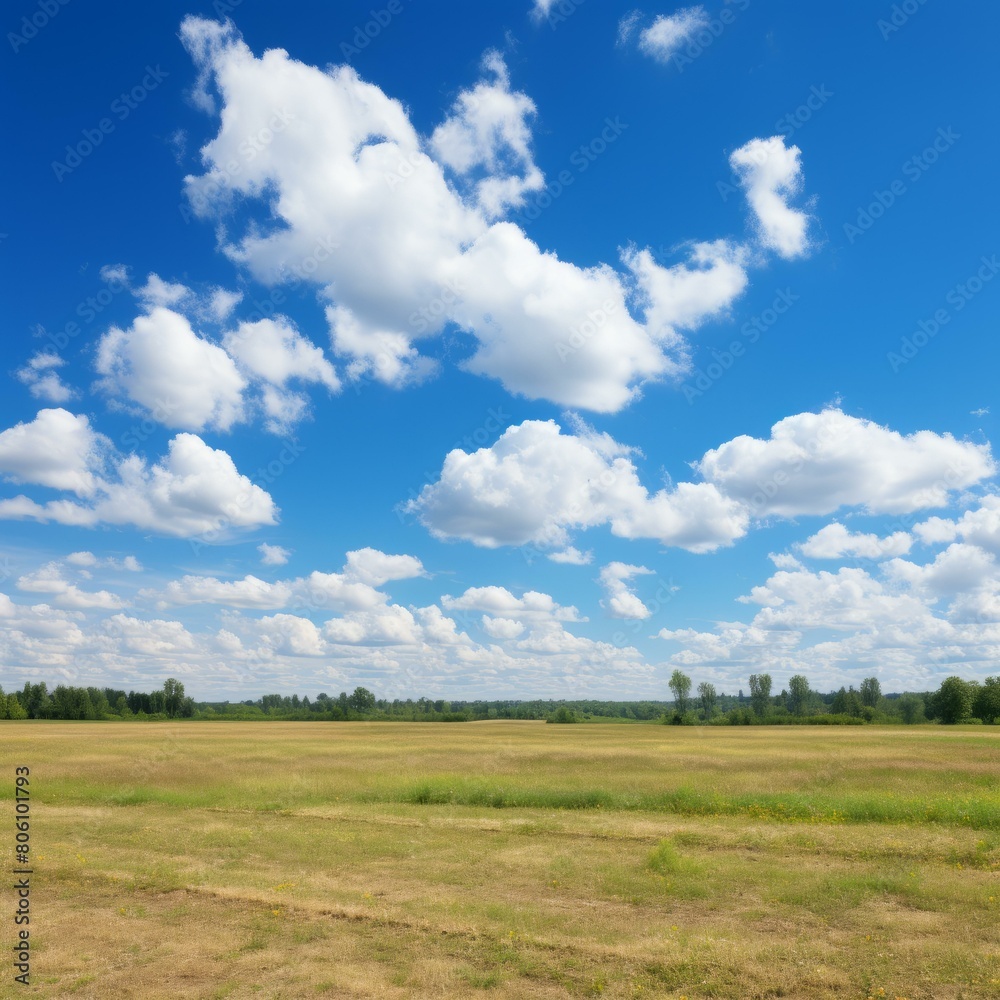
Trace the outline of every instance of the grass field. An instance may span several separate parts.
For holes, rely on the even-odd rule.
[[[1,995],[52,997],[482,997],[890,997],[923,998],[1000,997],[1000,730],[992,727],[787,728],[548,725],[526,721],[459,724],[161,723],[6,723],[0,727],[7,815],[11,817],[14,766],[32,768],[32,987],[16,988],[6,959]],[[8,955],[14,927],[8,915],[2,945]]]

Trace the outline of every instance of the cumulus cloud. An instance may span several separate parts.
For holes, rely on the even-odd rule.
[[[256,548],[261,555],[261,561],[263,565],[282,565],[287,564],[291,551],[280,546],[272,545],[266,543],[262,543]]]
[[[65,365],[66,361],[52,350],[37,351],[23,367],[17,370],[16,377],[27,386],[32,396],[38,399],[57,404],[66,402],[75,396],[74,391],[63,383],[56,369]]]
[[[314,283],[326,309],[333,351],[344,359],[349,379],[371,378],[399,388],[433,375],[437,363],[420,351],[419,342],[454,324],[471,336],[472,354],[462,362],[470,372],[500,381],[511,393],[601,412],[619,411],[639,394],[644,383],[681,376],[689,365],[683,333],[724,310],[746,286],[745,256],[736,242],[692,243],[688,261],[665,269],[639,247],[624,254],[624,271],[607,264],[582,268],[540,248],[501,214],[543,183],[532,157],[529,125],[536,108],[528,96],[512,90],[507,69],[498,52],[485,54],[482,80],[459,94],[443,122],[426,137],[417,133],[404,107],[345,65],[321,71],[274,49],[256,58],[231,26],[188,17],[181,35],[197,65],[204,107],[213,85],[222,102],[220,131],[202,150],[203,173],[186,178],[187,193],[196,213],[218,219],[237,197],[268,198],[273,226],[255,226],[223,243],[225,252],[266,283],[305,279]],[[270,127],[274,138],[250,162],[238,156],[241,141]],[[239,157],[242,169],[232,173],[225,164]]]
[[[996,554],[1000,554],[1000,495],[988,494],[980,499],[978,509],[966,511],[958,520],[933,517],[914,526],[913,531],[925,544],[937,544],[952,541],[959,538]]]
[[[746,193],[749,203],[758,223],[762,245],[789,260],[802,255],[809,249],[808,230],[809,217],[805,212],[791,208],[788,203],[789,198],[799,193],[802,187],[801,150],[796,146],[786,147],[784,136],[774,136],[766,139],[755,138],[733,152],[730,157],[730,164]]]
[[[233,360],[222,348],[197,335],[186,317],[164,306],[154,306],[148,314],[137,317],[129,329],[111,328],[99,342],[95,366],[102,379],[99,385],[112,396],[123,396],[149,411],[157,421],[168,427],[196,431],[208,428],[227,430],[244,419],[243,391],[247,384]]]
[[[388,596],[375,588],[388,582],[423,575],[424,569],[419,559],[405,554],[391,555],[372,548],[348,551],[342,573],[314,572],[304,577],[270,583],[250,574],[239,580],[222,581],[214,577],[191,575],[170,582],[162,591],[144,590],[141,596],[156,601],[160,608],[206,603],[246,608],[275,609],[290,607],[310,610],[333,609],[355,611],[367,611],[386,605]],[[259,549],[288,554],[282,549],[264,544]],[[277,566],[288,559],[269,563]]]
[[[550,595],[535,591],[525,591],[519,599],[504,587],[496,586],[468,588],[460,597],[442,596],[441,606],[447,611],[483,611],[495,617],[503,617],[516,620],[583,621],[574,606],[562,607]]]
[[[570,546],[563,550],[549,553],[547,557],[552,561],[561,564],[580,566],[590,564],[593,559],[593,555],[592,551],[582,552],[573,546]]]
[[[538,190],[544,186],[543,174],[534,163],[530,149],[531,132],[527,121],[537,113],[534,103],[525,94],[511,92],[507,67],[500,53],[492,49],[483,56],[482,69],[493,79],[480,81],[476,86],[459,94],[447,119],[436,128],[430,138],[430,146],[437,160],[464,181],[472,180],[474,201],[487,218],[495,218],[509,208],[521,205],[527,192]]]
[[[16,425],[0,433],[0,474],[14,483],[38,485],[74,493],[82,498],[93,495],[100,481],[100,476],[112,447],[109,439],[93,430],[86,415],[77,416],[62,408],[40,410],[34,420]]]
[[[680,9],[671,15],[659,15],[651,26],[643,30],[639,36],[639,50],[660,62],[667,62],[678,50],[701,30],[709,25],[710,19],[703,6],[699,5]]]
[[[885,559],[905,554],[911,549],[913,538],[906,531],[898,531],[886,537],[880,537],[876,534],[852,533],[841,523],[835,522],[826,526],[797,547],[806,558],[819,559],[837,559],[846,556],[853,556],[866,559]]]
[[[555,421],[527,421],[507,429],[494,445],[469,454],[457,448],[447,455],[438,482],[425,486],[418,497],[405,505],[439,538],[463,538],[483,547],[532,543],[548,547],[565,548],[571,531],[608,524],[613,534],[627,538],[649,538],[696,552],[707,552],[734,541],[745,533],[749,518],[743,505],[722,495],[714,485],[685,483],[650,494],[640,481],[629,448],[583,427],[578,435],[564,434]]]
[[[966,488],[997,472],[988,445],[978,445],[926,430],[904,435],[864,419],[849,416],[836,408],[816,413],[801,413],[776,422],[767,441],[742,434],[706,454],[694,467],[722,492],[751,506],[758,518],[770,514],[792,517],[804,514],[829,514],[843,506],[859,506],[871,513],[906,513],[925,508],[946,506],[952,492]]]
[[[24,495],[0,500],[0,518],[23,519],[91,527],[101,523],[131,526],[171,536],[186,537],[276,523],[277,508],[268,493],[239,473],[229,453],[211,448],[195,434],[178,434],[169,442],[167,455],[152,464],[139,455],[112,455],[109,441],[92,431],[86,418],[58,410],[41,412],[31,424],[17,426],[0,434],[0,471],[18,482],[36,484],[75,492],[85,503],[62,499],[39,503]]]
[[[607,599],[601,603],[608,611],[611,616],[617,618],[642,620],[650,617],[651,612],[628,585],[628,581],[636,576],[653,574],[652,570],[645,567],[614,561],[601,568],[600,581],[605,590]]]
[[[116,610],[123,607],[125,602],[118,596],[106,590],[94,592],[83,591],[76,585],[64,579],[60,563],[53,560],[34,572],[22,575],[17,581],[17,586],[20,591],[53,595],[53,603],[56,607],[75,610],[96,609]]]
[[[380,586],[387,582],[412,578],[424,575],[424,569],[420,560],[410,555],[390,555],[370,547],[348,552],[346,558],[345,573],[354,579],[374,587]]]

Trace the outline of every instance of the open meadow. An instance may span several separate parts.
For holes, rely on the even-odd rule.
[[[1000,997],[1000,730],[995,727],[677,727],[633,725],[564,725],[505,721],[462,724],[160,723],[7,722],[1,727],[8,817],[13,815],[13,767],[31,767],[32,816],[31,987],[17,988],[6,961],[2,995],[96,998],[145,997],[525,997],[868,997],[945,998]],[[13,926],[8,916],[3,949],[9,953]]]

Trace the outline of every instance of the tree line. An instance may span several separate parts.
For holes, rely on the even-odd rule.
[[[381,699],[362,686],[350,694],[305,696],[272,694],[241,702],[195,702],[176,678],[167,679],[160,690],[141,692],[105,688],[58,685],[51,692],[45,682],[25,683],[23,689],[7,694],[0,687],[0,720],[35,719],[85,720],[156,719],[331,721],[407,721],[456,722],[495,719],[544,720],[557,723],[619,721],[698,725],[916,723],[926,722],[996,724],[1000,719],[1000,677],[988,677],[981,683],[954,676],[946,678],[936,692],[883,695],[878,679],[870,676],[854,687],[823,693],[811,689],[805,675],[794,675],[779,693],[772,693],[772,678],[766,672],[749,677],[749,695],[719,694],[712,683],[700,682],[692,695],[692,678],[676,669],[669,681],[673,701],[554,700],[550,699],[456,700],[434,699]]]
[[[737,705],[724,706],[712,683],[703,682],[698,685],[695,696],[691,695],[692,679],[680,670],[675,670],[668,684],[675,699],[664,721],[675,724],[822,724],[901,723],[914,724],[926,721],[937,721],[945,724],[972,723],[995,724],[1000,718],[1000,677],[988,677],[982,683],[953,676],[945,678],[937,691],[883,695],[877,677],[864,678],[856,691],[853,686],[824,694],[812,690],[805,675],[793,675],[779,694],[772,694],[772,678],[767,672],[749,676],[749,698],[740,690]]]

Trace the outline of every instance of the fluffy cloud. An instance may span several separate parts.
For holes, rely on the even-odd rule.
[[[581,566],[591,564],[593,557],[592,551],[582,552],[571,545],[565,549],[560,551],[548,553],[548,558],[552,561],[561,564]]]
[[[742,504],[724,497],[714,485],[685,483],[650,494],[639,480],[627,447],[583,427],[578,435],[565,435],[554,421],[528,421],[508,429],[494,445],[469,454],[457,448],[447,455],[438,482],[428,485],[406,506],[438,537],[461,537],[485,547],[531,543],[564,548],[571,530],[609,524],[614,535],[627,538],[650,538],[697,552],[706,552],[731,543],[745,532],[749,518]]]
[[[62,408],[40,410],[33,421],[16,425],[0,433],[0,474],[16,483],[38,485],[71,492],[83,497],[92,496],[100,483],[99,477],[111,448],[111,442],[104,436],[94,431],[85,415],[76,416]]]
[[[420,560],[408,555],[390,555],[371,547],[347,553],[345,565],[341,573],[312,572],[309,576],[271,583],[250,575],[236,581],[221,581],[214,577],[190,575],[171,582],[161,591],[148,590],[141,592],[144,598],[156,601],[159,608],[205,603],[245,608],[278,609],[289,607],[306,610],[331,609],[353,611],[369,611],[385,605],[388,599],[386,594],[374,588],[387,582],[423,575],[424,571]]]
[[[378,587],[389,581],[408,579],[424,575],[424,569],[420,560],[410,555],[390,555],[370,547],[348,552],[346,558],[345,573],[354,579],[374,587]]]
[[[522,205],[525,193],[544,187],[544,176],[534,163],[530,150],[531,133],[526,121],[537,112],[534,103],[524,94],[511,92],[507,68],[499,52],[490,49],[483,57],[482,65],[485,72],[493,75],[493,81],[481,81],[472,89],[460,93],[448,118],[436,128],[430,139],[430,146],[437,160],[463,179],[474,176],[478,167],[485,175],[474,182],[474,200],[487,218],[494,218],[508,208]]]
[[[576,607],[562,607],[548,594],[535,591],[526,591],[519,599],[504,587],[494,586],[469,588],[457,598],[449,595],[442,597],[441,606],[448,611],[484,611],[495,617],[503,617],[516,620],[581,621]]]
[[[765,139],[754,139],[733,152],[730,157],[730,165],[746,192],[749,203],[759,225],[761,244],[788,260],[806,253],[808,247],[808,216],[803,212],[790,207],[786,200],[800,191],[802,186],[801,151],[797,146],[785,147],[783,136],[775,136]]]
[[[745,253],[733,242],[694,243],[688,262],[665,269],[640,248],[626,251],[623,272],[608,265],[582,268],[540,249],[520,228],[497,216],[543,183],[530,151],[531,99],[511,89],[507,69],[497,52],[485,55],[482,80],[459,94],[445,120],[425,138],[416,131],[402,105],[343,65],[324,72],[294,60],[278,49],[256,58],[232,27],[190,17],[182,24],[182,37],[198,67],[202,106],[211,107],[208,88],[213,84],[222,102],[219,134],[201,150],[205,172],[185,179],[191,205],[205,218],[227,212],[235,195],[268,200],[274,226],[257,226],[223,244],[227,254],[267,283],[304,278],[314,282],[326,307],[333,350],[345,360],[349,378],[371,378],[399,387],[432,375],[436,363],[419,352],[417,342],[455,324],[473,338],[473,353],[463,364],[470,372],[500,380],[511,393],[604,412],[614,412],[634,399],[645,382],[679,376],[689,366],[683,331],[724,310],[746,286]],[[241,142],[267,128],[273,139],[250,160],[240,155]],[[666,19],[652,35],[666,38]],[[237,173],[226,168],[234,158],[242,167]]]
[[[911,549],[913,539],[906,531],[898,531],[886,537],[880,537],[874,534],[852,533],[842,524],[835,522],[826,526],[797,547],[806,558],[821,559],[837,559],[846,556],[853,556],[866,559],[881,559],[904,555]]]
[[[23,575],[17,581],[17,586],[21,591],[54,595],[53,604],[61,608],[78,610],[91,609],[102,609],[115,610],[124,606],[122,599],[116,595],[106,590],[95,592],[83,591],[77,586],[64,579],[60,563],[53,561],[46,564],[35,572]]]
[[[155,306],[148,314],[137,317],[126,331],[113,326],[99,342],[95,367],[102,378],[101,387],[113,396],[122,395],[145,408],[161,423],[168,427],[195,431],[209,427],[225,431],[244,418],[243,391],[247,384],[228,353],[195,333],[186,317],[164,306]]]
[[[286,317],[279,317],[240,324],[237,329],[224,335],[223,345],[248,380],[264,383],[261,394],[268,430],[281,434],[301,418],[308,405],[308,398],[287,389],[287,383],[293,379],[306,383],[322,384],[329,392],[340,392],[341,385],[334,368],[320,349],[299,333]]]
[[[639,47],[642,52],[661,62],[667,62],[673,54],[700,31],[709,25],[710,19],[704,8],[700,5],[681,9],[671,15],[659,15],[652,25],[641,32],[639,38]]]
[[[87,419],[61,411],[42,411],[31,425],[19,425],[0,435],[0,469],[15,479],[74,491],[87,499],[86,504],[61,499],[40,504],[24,495],[0,501],[0,518],[23,519],[91,527],[99,523],[127,525],[181,538],[276,523],[277,509],[269,494],[237,471],[232,459],[225,451],[213,449],[194,434],[179,434],[170,441],[166,457],[151,465],[139,455],[115,456],[116,470],[114,478],[100,478],[93,467],[104,463],[102,453],[109,443],[91,431]],[[61,455],[66,464],[55,467]]]
[[[628,586],[628,581],[638,575],[648,575],[654,573],[649,568],[614,561],[601,568],[600,581],[606,592],[607,600],[601,602],[611,616],[617,618],[642,620],[650,617],[651,612]]]
[[[860,506],[872,513],[904,513],[947,504],[950,492],[964,488],[996,473],[989,446],[957,441],[952,435],[921,431],[905,436],[867,420],[847,415],[835,408],[817,413],[803,413],[785,418],[772,426],[770,439],[763,440],[742,435],[705,454],[694,468],[724,493],[751,506],[759,518],[768,514],[791,517],[804,514],[829,514],[843,506]]]
[[[37,353],[30,358],[27,364],[16,372],[17,378],[27,386],[32,396],[38,399],[57,404],[66,402],[75,395],[72,389],[65,385],[55,369],[66,364],[65,360],[51,350],[44,350]]]
[[[283,565],[287,563],[290,555],[290,551],[280,546],[271,545],[267,543],[262,543],[256,548],[261,555],[261,561],[263,565]]]
[[[960,519],[955,520],[933,517],[914,526],[913,532],[926,544],[935,544],[952,541],[958,538],[1000,555],[1000,496],[989,494],[982,498],[977,509],[965,512]]]

